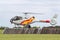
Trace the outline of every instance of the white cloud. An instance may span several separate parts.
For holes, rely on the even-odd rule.
[[[24,0],[0,0],[0,4],[15,4],[18,3],[16,4],[22,3],[26,3],[28,1]]]

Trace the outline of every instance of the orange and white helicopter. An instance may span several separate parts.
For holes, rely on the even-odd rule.
[[[35,19],[35,17],[33,16],[29,18],[26,17],[27,15],[28,14],[38,14],[42,15],[40,13],[26,13],[28,12],[24,13],[25,14],[25,19],[24,19],[20,16],[16,16],[10,19],[10,22],[16,25],[22,25],[27,28],[30,28],[31,27],[30,24],[37,22],[50,23],[52,25],[56,25],[58,23],[56,21],[57,15],[55,14],[52,19],[48,20],[44,20],[34,21]]]

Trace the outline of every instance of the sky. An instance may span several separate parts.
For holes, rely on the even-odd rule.
[[[35,15],[31,14],[31,16],[35,16],[37,20],[38,19],[39,20],[44,19],[48,19],[52,18],[54,14],[58,14],[57,23],[57,25],[60,25],[60,17],[59,19],[60,15],[60,0],[0,0],[0,26],[13,27],[10,22],[10,19],[15,16],[18,15],[19,16],[23,16],[25,15],[21,12],[26,12],[39,13],[43,13],[45,15],[39,15],[33,14]],[[49,26],[51,24],[41,23],[35,23],[30,25],[37,26],[41,26],[41,27],[45,26]]]

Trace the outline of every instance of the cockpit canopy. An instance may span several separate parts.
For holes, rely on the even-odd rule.
[[[16,16],[12,18],[11,17],[10,22],[13,23],[13,21],[21,20],[24,19],[20,16]]]

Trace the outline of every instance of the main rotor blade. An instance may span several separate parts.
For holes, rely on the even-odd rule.
[[[36,13],[28,12],[24,12],[24,14],[34,14],[45,15],[42,13]]]

